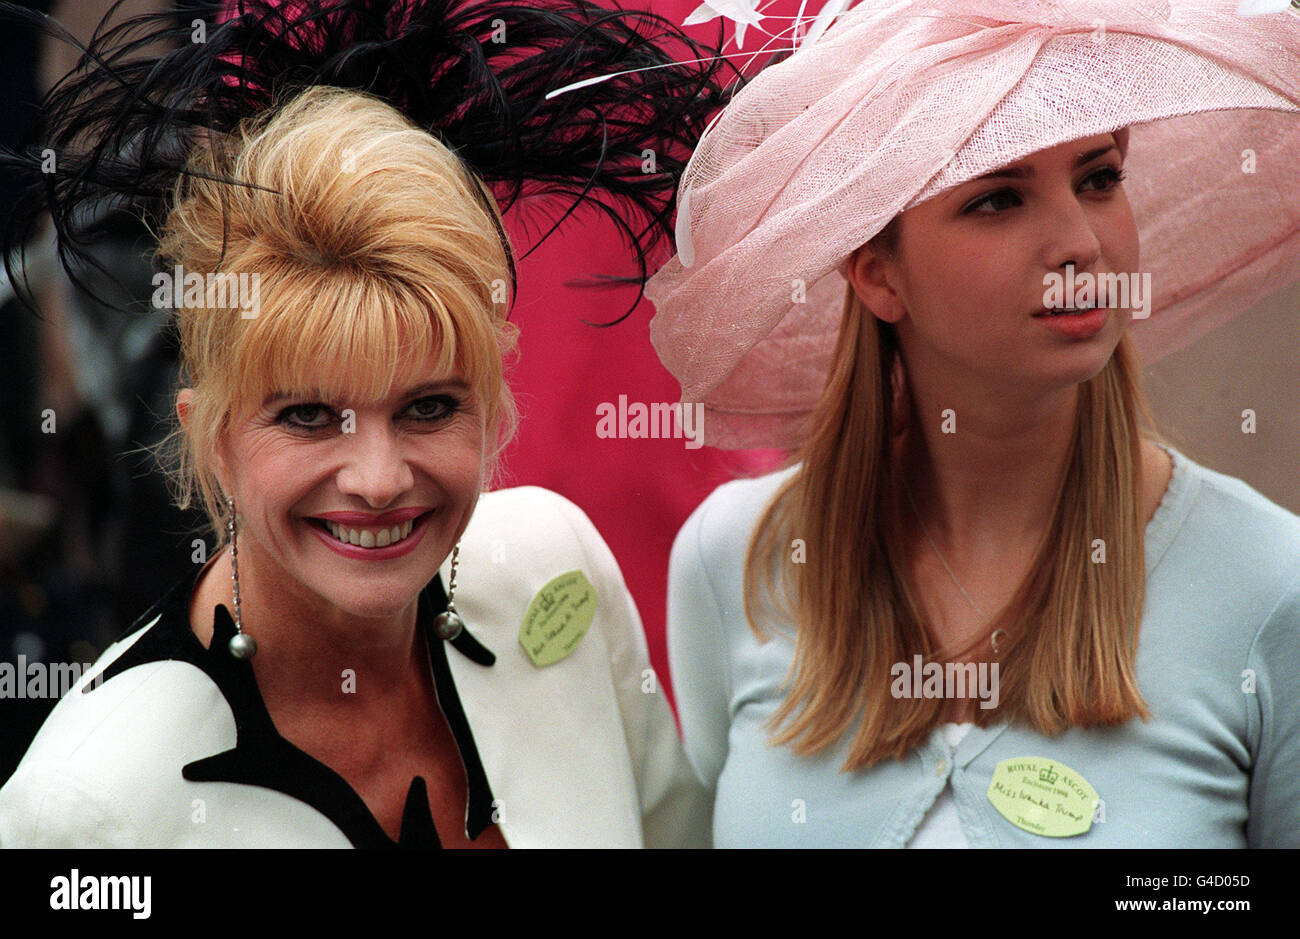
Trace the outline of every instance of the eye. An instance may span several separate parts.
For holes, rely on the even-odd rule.
[[[463,405],[458,399],[447,395],[437,395],[419,399],[412,403],[407,409],[407,414],[414,420],[429,422],[434,422],[447,419],[459,411]]]
[[[980,212],[975,210],[986,203],[991,204],[996,200],[1000,200],[1009,197],[1015,200],[1013,204],[1005,207],[1009,208],[1021,204],[1020,196],[1016,191],[1009,189],[1002,189],[990,193],[973,202],[963,210],[963,214],[986,215],[998,214],[1000,210],[996,209],[992,212]]]
[[[1020,204],[1022,200],[1018,192],[1012,189],[1002,189],[986,194],[963,209],[963,214],[976,215],[994,215]],[[1119,167],[1105,166],[1087,176],[1081,185],[1082,191],[1092,191],[1107,192],[1113,190],[1125,179],[1127,174]],[[976,211],[987,203],[991,208],[995,203],[1006,199],[1015,200],[999,209],[995,207],[992,211]],[[1094,189],[1088,188],[1094,181],[1102,184]]]
[[[1099,180],[1104,181],[1105,185],[1096,191],[1108,191],[1116,187],[1127,178],[1127,173],[1118,167],[1106,166],[1091,174],[1084,180],[1084,184]]]
[[[299,430],[316,430],[328,426],[332,421],[334,416],[328,407],[319,403],[310,403],[289,406],[282,410],[277,417],[277,422],[287,427]]]

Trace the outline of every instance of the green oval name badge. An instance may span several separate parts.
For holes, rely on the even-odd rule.
[[[1087,832],[1091,826],[1099,800],[1098,794],[1080,774],[1059,761],[1038,757],[1018,757],[1001,761],[996,766],[987,795],[990,801],[1000,814],[1015,826],[1035,834],[1051,837],[1069,837]]]
[[[570,654],[586,633],[593,619],[597,598],[596,590],[580,569],[556,576],[541,589],[529,604],[519,636],[519,640],[526,653],[536,666],[541,667],[555,663]]]

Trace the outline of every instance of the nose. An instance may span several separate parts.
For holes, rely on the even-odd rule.
[[[1077,272],[1092,271],[1101,254],[1101,243],[1095,226],[1101,222],[1081,203],[1079,197],[1071,190],[1058,200],[1054,199],[1044,220],[1043,261],[1048,271],[1063,272],[1066,267],[1073,266]]]
[[[383,508],[393,503],[400,495],[413,487],[414,476],[405,456],[402,439],[389,420],[372,418],[368,419],[358,415],[355,432],[343,434],[344,457],[336,481],[341,493],[362,497],[372,508]]]

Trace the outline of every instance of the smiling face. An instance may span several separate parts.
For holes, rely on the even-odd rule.
[[[1136,222],[1120,181],[1122,159],[1113,134],[1101,134],[1040,151],[987,177],[966,182],[902,213],[898,220],[899,252],[893,257],[866,246],[856,253],[849,267],[850,281],[869,310],[896,327],[905,362],[911,375],[924,370],[964,384],[1018,388],[1035,394],[1088,380],[1106,365],[1131,317],[1129,307],[1091,314],[1099,329],[1070,329],[1037,314],[1045,305],[1045,277],[1065,274],[1072,264],[1075,275],[1138,272],[1139,246]]]
[[[307,609],[320,603],[357,617],[388,617],[407,607],[432,578],[467,526],[485,478],[485,410],[458,372],[442,370],[433,356],[423,361],[403,361],[390,395],[381,401],[334,400],[312,393],[273,394],[236,414],[218,443],[216,468],[223,490],[234,497],[238,514],[240,566],[256,565],[259,579],[302,598]]]

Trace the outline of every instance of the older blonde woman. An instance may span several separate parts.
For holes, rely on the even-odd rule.
[[[218,122],[198,136],[161,226],[159,297],[174,308],[184,370],[168,463],[180,504],[201,503],[217,536],[217,550],[194,577],[171,587],[56,708],[0,797],[0,846],[660,846],[707,843],[707,795],[689,774],[666,701],[656,687],[635,608],[609,551],[580,509],[536,487],[485,492],[516,417],[503,366],[515,339],[506,317],[513,269],[497,206],[482,178],[452,149],[383,100],[356,91],[317,86],[296,89],[227,129]],[[163,77],[199,57],[212,67],[197,106],[210,112],[271,80],[231,80],[229,49],[284,42],[286,20],[235,21],[216,49],[188,50],[156,67]],[[112,191],[114,167],[97,172],[92,155],[51,203],[57,215],[77,200],[76,186]],[[61,127],[72,138],[96,109],[80,98]],[[165,180],[167,152],[146,145],[139,162]],[[309,42],[289,54],[321,56]],[[564,146],[584,145],[569,125]],[[130,110],[135,90],[115,101]]]

